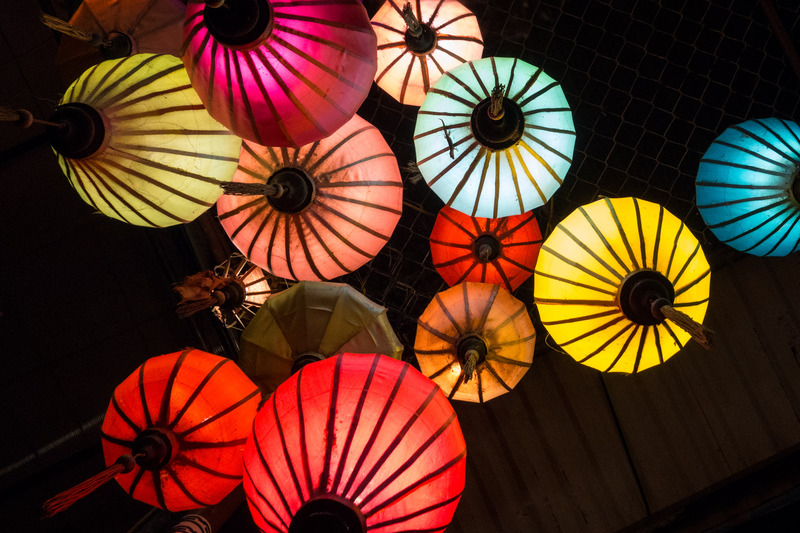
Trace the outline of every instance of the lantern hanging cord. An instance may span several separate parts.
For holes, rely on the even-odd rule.
[[[82,30],[56,17],[42,13],[39,20],[48,27],[63,34],[73,38],[87,43],[92,46],[110,47],[112,43],[101,36],[92,32]]]
[[[264,196],[278,198],[285,192],[285,187],[279,184],[275,185],[264,183],[252,183],[230,182],[220,183],[220,187],[224,190],[224,194],[243,196]]]
[[[461,375],[463,379],[461,380],[465,383],[469,382],[472,378],[479,360],[480,356],[479,352],[475,349],[471,349],[466,351],[464,355],[464,363]]]
[[[0,106],[0,122],[11,122],[23,128],[29,128],[33,123],[56,127],[60,129],[65,127],[65,124],[42,120],[34,118],[30,111],[23,109],[12,109],[4,106]]]
[[[127,473],[133,470],[136,465],[136,458],[144,454],[137,454],[136,456],[128,455],[123,455],[118,458],[116,462],[101,472],[71,488],[47,500],[43,505],[44,514],[43,518],[49,518],[65,510],[71,506],[76,502],[89,494],[121,473]]]
[[[419,37],[423,31],[422,27],[414,13],[410,2],[406,2],[405,6],[403,8],[402,15],[407,26],[409,34],[413,37]]]
[[[493,88],[490,96],[491,100],[488,110],[489,116],[494,120],[499,120],[503,118],[504,114],[503,104],[505,88],[505,84],[498,84]]]
[[[710,349],[713,345],[715,332],[697,322],[683,312],[675,309],[669,301],[663,298],[655,299],[651,304],[651,311],[656,318],[661,318],[669,320],[689,333],[693,339],[706,349]]]

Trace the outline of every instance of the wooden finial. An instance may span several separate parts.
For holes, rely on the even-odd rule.
[[[108,46],[109,43],[103,39],[103,37],[97,34],[83,30],[69,24],[69,23],[58,18],[44,13],[39,17],[41,22],[52,29],[70,37],[87,43],[93,46]]]
[[[669,301],[663,298],[659,298],[652,302],[651,309],[654,315],[658,318],[663,318],[669,320],[689,333],[693,339],[706,349],[710,349],[713,345],[714,331],[697,322],[684,313],[675,309]]]
[[[498,84],[493,89],[491,93],[491,101],[488,112],[490,117],[495,120],[502,119],[504,114],[503,105],[505,86],[504,84]]]
[[[466,351],[464,355],[464,359],[465,359],[461,375],[463,379],[462,381],[465,383],[469,382],[472,378],[479,360],[480,355],[478,351],[474,349],[471,349]]]
[[[422,27],[419,22],[415,15],[411,6],[410,2],[406,2],[405,6],[403,8],[403,17],[406,24],[408,28],[409,34],[414,37],[419,37],[422,33]]]
[[[259,196],[259,195],[277,198],[281,196],[284,192],[284,187],[280,185],[272,185],[265,183],[253,183],[231,182],[220,183],[220,187],[224,190],[224,194],[244,196]]]

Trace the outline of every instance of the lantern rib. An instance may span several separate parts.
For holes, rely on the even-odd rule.
[[[459,500],[464,491],[461,491],[454,496],[445,500],[399,517],[390,519],[382,522],[374,523],[369,525],[369,529],[375,530],[407,521],[430,512],[446,506]],[[449,526],[450,522],[448,524],[423,530],[417,529],[414,530],[415,533],[420,533],[440,531]]]
[[[109,182],[101,176],[101,172],[112,182],[117,183],[116,179],[108,170],[101,166],[96,166],[91,163],[86,163],[86,167],[85,171],[88,178],[89,168],[97,178],[97,184],[92,180],[95,189],[102,199],[114,213],[118,214],[123,221],[128,222],[129,218],[124,216],[103,193],[98,184],[102,185],[111,196],[117,200],[131,212],[144,222],[152,227],[158,227],[158,225],[139,212],[118,192],[109,186]],[[75,165],[82,169],[84,165]],[[88,189],[85,189],[86,192],[88,196]]]
[[[437,41],[462,41],[473,42],[477,44],[484,45],[483,41],[474,37],[470,36],[447,35],[443,35],[439,34],[441,35],[437,35]],[[459,57],[461,56],[456,56],[451,52],[447,50],[440,46],[437,46],[437,49],[444,51],[455,57]],[[466,62],[468,60],[461,58],[462,62]]]
[[[136,466],[136,473],[128,489],[128,493],[130,496],[135,498],[135,492],[139,485],[146,471],[140,467]]]
[[[603,199],[607,206],[618,231],[618,233],[628,253],[635,270],[640,268],[632,249],[624,229],[620,221],[616,210],[608,196]]]
[[[359,33],[371,34],[372,32],[371,28],[367,29],[359,25],[354,25],[336,21],[329,20],[318,17],[311,17],[285,12],[279,12],[276,10],[276,23],[277,25],[277,20],[282,19],[294,20],[302,22],[307,22],[314,23],[334,28],[343,29]]]
[[[504,364],[529,368],[531,367],[531,362],[518,360],[505,357],[498,355],[496,351],[492,350],[492,352],[486,355],[486,360],[495,361],[499,363]],[[535,333],[524,338],[511,340],[505,343],[496,343],[491,347],[495,348],[505,346],[512,346],[524,343],[529,341],[535,339]]]
[[[97,69],[92,69],[91,73],[84,78],[84,82],[80,92],[81,101],[91,106],[100,98],[104,96],[107,91],[115,85],[113,84],[108,86],[102,90],[101,89],[108,79],[120,69],[123,64],[127,64],[130,60],[132,56],[128,56],[122,60],[113,64],[111,68],[96,82],[92,79]],[[126,79],[143,67],[142,63],[122,75],[121,81]],[[83,92],[91,80],[94,90],[87,97],[85,101],[83,98]],[[153,60],[153,57],[147,59],[147,63]]]
[[[682,349],[685,345],[680,341],[678,337],[675,333],[672,327],[668,321],[664,321],[660,326],[664,327],[671,336],[677,345]]]
[[[166,77],[173,73],[184,70],[183,64],[179,63],[172,67],[157,72],[131,85],[127,86],[124,90],[117,93],[110,97],[105,103],[106,109],[113,110],[117,104],[124,103],[125,98],[145,88],[153,83]],[[142,62],[133,69],[117,80],[107,90],[115,89],[134,73],[150,62],[164,55],[162,54],[157,54]],[[106,90],[99,94],[94,96],[93,101],[101,100]],[[131,116],[136,119],[136,114]],[[202,110],[202,104],[198,104]]]
[[[486,325],[487,320],[491,310],[495,302],[500,289],[500,285],[493,284],[488,298],[485,302],[476,329],[482,331]],[[485,332],[485,336],[491,336],[495,329],[490,332]],[[466,283],[465,286],[464,293],[465,299],[467,299],[466,288]],[[519,315],[515,312],[515,316]]]
[[[555,155],[559,157],[568,163],[572,163],[572,159],[566,155],[560,152],[529,132],[531,129],[566,135],[576,135],[576,131],[573,131],[555,128],[549,128],[532,124],[526,124],[526,131],[523,132],[523,136],[533,141]]]
[[[400,466],[395,470],[379,485],[368,494],[361,498],[360,507],[365,510],[370,502],[411,467],[452,424],[456,417],[454,410],[450,415],[430,437]],[[433,392],[438,392],[435,388]]]
[[[635,217],[635,225],[637,229],[639,238],[641,263],[643,268],[650,266],[655,269],[655,265],[648,265],[647,253],[642,221],[640,208],[638,199],[634,197],[633,202]],[[659,209],[663,212],[663,207],[659,205]]]
[[[440,77],[446,72],[445,68],[438,62],[435,55],[429,55],[428,58],[436,67],[439,73]],[[451,115],[451,113],[441,113],[440,115],[444,116]],[[430,91],[430,86],[426,91],[426,93]],[[463,114],[466,116],[471,116],[471,114]]]
[[[511,281],[502,265],[501,261],[498,259],[490,263],[493,265],[495,270],[500,276],[506,289],[509,291],[513,291]],[[484,272],[483,277],[481,281],[485,282],[486,278],[486,269],[488,268],[486,264],[483,264]],[[527,270],[532,274],[533,270]]]
[[[678,281],[683,275],[697,254],[702,252],[699,242],[697,242],[695,248],[686,260],[677,275],[672,279],[670,281],[674,287],[678,285]]]
[[[710,276],[710,269],[706,269],[694,280],[679,288],[676,285],[675,290],[675,297],[676,299],[690,289],[705,279]]]
[[[259,516],[263,521],[263,522],[276,531],[288,531],[288,525],[282,522],[280,526],[268,519],[260,508],[246,492],[245,497],[252,514],[253,511],[257,512]],[[264,503],[271,507],[267,499],[263,496],[255,485],[253,485],[251,480],[251,485],[261,498]]]
[[[387,460],[406,436],[414,424],[435,398],[439,387],[433,386],[425,400],[408,419],[405,424],[395,436],[391,443],[389,444],[381,455],[373,464],[369,471],[364,476],[361,483],[356,488],[349,498],[353,501],[359,501],[362,507],[362,512],[366,513],[363,509],[363,506],[374,497],[375,492],[362,496],[363,492],[372,481]]]
[[[374,445],[380,431],[381,431],[383,424],[405,378],[407,372],[408,366],[404,366],[397,377],[391,392],[388,396],[374,427],[367,442],[363,447],[349,478],[343,489],[339,494],[346,495],[349,491],[356,479],[356,475],[360,472],[368,454]],[[343,461],[346,458],[343,454]],[[365,478],[369,481],[369,477]]]
[[[60,167],[65,170],[70,183],[74,184],[76,190],[80,189],[83,193],[81,196],[86,199],[91,206],[100,211],[98,204],[93,195],[89,194],[88,186],[84,183],[84,179],[90,183],[103,202],[124,222],[130,222],[109,200],[105,195],[97,182],[104,184],[103,180],[92,166],[88,164],[84,167],[83,161],[75,161],[73,165],[67,164],[64,157],[59,154],[58,159]],[[97,180],[92,179],[91,173],[94,173]],[[106,187],[113,194],[110,188]],[[146,221],[152,225],[152,222]],[[79,169],[83,172],[78,172]]]
[[[553,321],[546,321],[542,320],[541,323],[546,326],[569,324],[608,316],[619,313],[619,309],[611,309],[597,313],[588,315],[584,315]]]
[[[319,96],[326,100],[327,96],[325,91],[312,82],[298,70],[272,46],[269,42],[265,42],[262,46],[270,52],[273,58],[277,60],[281,65],[297,79]],[[313,117],[313,115],[303,107],[299,99],[294,95],[294,91],[288,87],[272,68],[269,64],[268,68],[279,85],[287,91],[287,95],[304,114],[308,113],[307,117],[313,123],[315,127],[320,128],[319,123],[308,117]],[[339,105],[333,98],[326,102],[343,115],[347,115],[347,111],[343,109]],[[261,58],[263,63],[266,65],[268,61],[265,55],[261,49],[257,49],[256,52]],[[321,131],[327,131],[322,128]]]
[[[372,25],[391,31],[400,35],[404,35],[404,33],[396,28],[380,22],[371,22]],[[390,45],[394,45],[405,46],[404,41],[399,41],[395,43],[388,43],[382,46],[386,47]],[[377,49],[381,49],[380,45]]]
[[[123,148],[132,150],[145,151],[153,153],[160,153],[183,156],[220,161],[233,162],[238,162],[239,158],[213,154],[199,153],[183,150],[132,144],[126,143],[115,143],[115,149]],[[219,183],[222,181],[212,178],[201,176],[203,180],[212,183]]]
[[[243,79],[242,70],[240,63],[240,57],[244,57],[246,65],[250,68],[251,72],[256,70],[252,57],[248,54],[239,54],[227,49],[225,55],[228,72],[226,79],[228,86],[228,92],[229,96],[228,107],[230,114],[230,124],[235,124],[232,80],[230,75],[231,67],[231,62],[234,66],[241,100],[245,107],[245,114],[250,124],[250,129],[253,133],[255,140],[261,144],[264,144],[255,115],[252,104]],[[256,77],[257,84],[262,91],[262,95],[266,93],[266,89],[263,84],[263,80],[259,77]],[[261,53],[259,49],[257,53],[264,62]],[[274,119],[277,112],[272,111]],[[271,103],[269,108],[273,109]],[[278,122],[279,127],[282,124]]]
[[[133,431],[137,433],[141,432],[145,428],[140,428],[124,411],[119,404],[116,398],[116,395],[114,394],[111,399],[111,405],[120,417]]]
[[[768,132],[778,139],[782,146],[790,152],[794,154],[793,156],[784,156],[788,159],[796,163],[798,162],[800,155],[797,150],[784,140],[782,135],[780,135],[774,130],[770,127],[768,123],[760,119],[755,119],[755,122],[758,124]],[[770,143],[773,147],[775,146],[771,143]]]
[[[167,429],[171,430],[175,429],[182,418],[206,385],[222,366],[228,362],[233,362],[228,359],[223,358],[214,365],[209,372],[205,375],[201,381],[194,389],[191,394],[186,400],[181,408],[178,412],[173,420],[167,424]]]
[[[516,301],[520,304],[516,311],[507,317],[499,324],[495,326],[489,330],[484,330],[482,334],[486,338],[491,340],[498,332],[514,322],[516,318],[523,314],[527,314],[527,310],[524,304],[518,301]]]
[[[659,364],[663,364],[664,360],[661,344],[661,337],[659,328],[657,327],[654,331],[654,339],[657,352]]]
[[[339,141],[332,147],[321,155],[315,162],[306,169],[307,172],[311,174],[316,174],[318,168],[330,158],[344,146],[350,144],[357,135],[370,130],[371,126],[370,125],[366,125],[350,133]]]
[[[466,457],[466,447],[457,456],[441,467],[400,491],[396,493],[391,497],[364,514],[367,519],[373,516],[378,512],[404,497],[409,493],[413,491],[444,473]]]
[[[89,85],[88,81],[93,77],[98,68],[99,63],[86,70],[87,74],[77,79],[75,83],[69,86],[64,96],[70,101],[82,101],[87,87]],[[76,90],[78,91],[77,95],[75,94]]]
[[[373,258],[376,254],[371,254],[363,250],[349,240],[337,230],[323,217],[317,213],[312,211],[310,214],[315,218],[315,220],[321,224],[339,239],[344,244],[354,251],[369,259]],[[345,272],[352,271],[343,265],[341,267]],[[308,228],[311,228],[310,223]],[[338,258],[337,263],[338,265]]]
[[[262,449],[258,439],[254,439],[254,443],[261,465],[268,476],[283,505],[287,515],[290,517],[293,515],[291,508],[270,468]],[[255,488],[260,496],[261,496],[282,523],[288,528],[288,524],[272,505],[266,497],[258,490],[258,486],[253,480],[246,462],[244,469],[250,479],[251,486]],[[255,419],[253,425],[253,434],[257,434],[255,428]]]
[[[699,300],[688,302],[674,302],[671,306],[676,309],[680,308],[691,307],[707,303],[709,301],[709,297]]]
[[[617,307],[616,303],[612,301],[602,300],[576,299],[572,299],[546,298],[536,297],[536,303],[567,305],[597,306],[608,307]]]
[[[305,418],[303,412],[303,405],[301,392],[302,386],[303,368],[297,373],[296,394],[296,399],[298,411],[299,433],[300,442],[299,447],[302,467],[308,493],[309,499],[315,491],[315,487],[311,477],[309,462],[307,442]]]
[[[650,326],[643,326],[642,333],[634,362],[633,369],[633,373],[638,372],[642,357],[645,343],[647,336],[648,331],[650,330]]]
[[[586,356],[578,360],[579,363],[584,363],[589,360],[598,355],[608,346],[614,341],[627,331],[634,326],[634,322],[627,321],[624,327],[618,331],[612,336],[609,338],[599,347],[597,349]]]
[[[432,350],[423,349],[419,348],[415,349],[415,354],[427,354],[425,355],[434,354],[440,354],[449,353],[455,355],[453,348],[447,347],[449,348],[445,348]]]
[[[420,69],[422,74],[423,89],[426,94],[430,89],[431,86],[427,58],[422,56],[418,56],[418,60],[420,65]],[[404,94],[408,86],[408,81],[410,78],[412,72],[413,62],[413,58],[411,63],[402,87],[402,93]]]
[[[679,249],[679,240],[684,229],[685,225],[681,224],[678,229],[676,233],[667,267],[664,273],[665,277],[670,278],[676,251]]]
[[[182,439],[186,436],[219,419],[234,411],[249,401],[257,395],[260,394],[260,390],[256,387],[253,391],[234,404],[223,410],[216,413],[202,422],[188,429],[176,434],[178,438]]]
[[[432,380],[450,369],[453,365],[457,363],[457,359],[451,359],[445,366],[426,377]],[[435,351],[437,353],[452,353],[452,350],[448,349],[439,350]],[[424,351],[416,350],[417,352],[422,353]],[[426,351],[423,353],[431,353],[430,351]]]
[[[483,188],[485,184],[492,155],[489,151],[487,157],[487,147],[481,146],[476,157],[479,160],[483,160],[483,166],[478,185],[478,191],[476,195],[474,204],[473,206],[472,215],[474,218],[477,212],[480,199],[482,195]]]
[[[277,211],[271,211],[275,213],[275,222],[272,229],[266,250],[272,250],[281,224],[286,224],[285,220],[277,214]],[[247,256],[250,257],[257,241],[261,234],[267,222],[267,217],[265,217],[254,237],[249,244]],[[273,253],[267,253],[267,269],[270,271],[274,271],[272,264],[273,260]],[[287,254],[287,267],[291,276],[291,265],[286,248],[283,252]]]
[[[536,270],[523,264],[518,262],[510,257],[504,256],[501,260],[511,264],[517,268],[524,271],[532,274]],[[538,244],[543,241],[539,240],[538,241],[514,243],[506,245],[507,249],[513,246],[520,246],[534,244]],[[500,259],[496,260],[498,264],[498,269],[500,269],[499,262],[500,264]]]
[[[366,378],[365,383],[359,396],[353,416],[353,423],[350,424],[346,438],[344,443],[335,475],[331,483],[331,492],[338,493],[339,487],[353,440],[366,400],[367,395],[378,365],[379,360],[376,356],[373,360],[369,371]]]
[[[272,396],[272,408],[276,426],[279,434],[284,459],[293,482],[297,497],[300,502],[304,502],[305,500],[302,489],[289,452],[283,427],[282,426],[278,412],[274,393]]]
[[[443,24],[435,28],[437,35],[437,39],[441,39],[452,36],[446,35],[444,36],[438,35],[441,31],[445,27],[460,20],[474,16],[474,14],[470,12],[466,12],[444,22]],[[482,40],[473,37],[472,39],[479,44],[484,44]],[[429,25],[431,24],[429,21]]]
[[[752,202],[785,198],[786,195],[785,190],[781,190],[781,192],[774,194],[755,197],[747,196],[735,200],[731,200],[700,205],[698,203],[698,208],[708,209],[731,206],[739,204],[748,203]],[[769,187],[759,187],[758,189],[767,189]],[[754,191],[758,190],[754,188]]]
[[[419,325],[431,333],[444,340],[453,344],[457,342],[460,337],[464,335],[464,332],[458,322],[444,304],[439,294],[437,293],[434,298],[437,306],[448,320],[450,324],[456,331],[457,337],[454,338],[447,335],[443,332],[439,332],[431,326],[426,328],[427,324],[420,319],[418,322]],[[453,339],[448,341],[447,338]]]
[[[242,230],[257,216],[267,208],[267,203],[266,199],[262,197],[258,197],[250,202],[245,203],[228,212],[218,215],[218,218],[221,220],[237,214],[248,209],[255,207],[255,208],[248,216],[232,233],[231,237],[233,238]]]
[[[300,167],[305,168],[307,167],[312,157],[321,144],[320,139],[311,144],[306,151],[303,158],[302,162],[299,163]]]
[[[543,88],[532,94],[525,97],[526,98],[517,104],[523,108],[525,107],[533,101],[552,89],[559,87],[558,82],[554,81]]]
[[[346,215],[340,211],[323,203],[316,204],[322,209],[330,213],[347,222],[351,225],[385,241],[389,241],[390,235],[385,235]]]
[[[508,385],[505,381],[492,366],[490,361],[487,359],[480,365],[482,369],[486,369],[498,383],[505,388],[507,392],[511,392],[513,388]]]
[[[430,27],[432,25],[434,20],[438,14],[441,7],[444,3],[445,0],[439,0],[430,17],[427,23]],[[417,15],[420,20],[423,18],[421,5],[421,1],[417,0]]]
[[[191,88],[191,84],[186,84],[182,85],[174,86],[154,92],[149,92],[133,99],[118,103],[112,106],[107,107],[107,109],[113,109],[114,111],[118,111],[130,107],[143,101],[146,101],[155,97],[165,96],[170,94],[187,90]]]
[[[633,330],[624,343],[619,353],[609,366],[604,372],[608,372],[612,370],[623,356],[633,338],[637,335],[638,331],[641,326],[636,324]]]
[[[133,440],[128,440],[116,437],[109,435],[101,430],[101,438],[113,444],[125,447],[131,449],[133,442]],[[138,432],[138,429],[134,430]]]
[[[727,243],[747,235],[765,226],[777,218],[796,208],[788,198],[784,198],[783,200],[776,202],[764,207],[751,211],[746,214],[724,222],[719,224],[708,225],[709,228],[715,228],[722,227],[735,221],[737,222],[752,215],[773,209],[783,204],[786,206],[780,211],[763,220],[758,224],[735,236],[720,240]]]
[[[115,145],[112,150],[117,156],[153,169],[167,171],[173,174],[194,180],[214,185],[218,185],[222,182],[214,177],[206,176],[143,158],[135,154],[121,150],[119,145]],[[129,168],[128,172],[135,176],[140,178],[147,182],[174,193],[175,195],[200,205],[213,205],[213,202],[203,202],[177,189],[170,187],[159,181],[139,172]],[[111,154],[109,154],[109,164],[116,164],[118,169],[121,165],[113,162],[110,158]]]
[[[245,444],[247,438],[242,438],[226,441],[216,441],[212,442],[192,441],[182,440],[180,444],[180,450],[200,450],[213,449],[237,446]]]
[[[191,501],[199,507],[208,507],[214,503],[204,502],[200,500],[189,491],[170,464],[167,464],[163,470],[169,477],[159,476],[159,479],[166,483],[166,480],[171,480],[178,489]],[[166,505],[164,505],[165,509]]]
[[[477,102],[471,102],[468,100],[448,91],[446,91],[432,87],[428,94],[437,94],[449,99],[457,102],[462,104],[471,110]],[[451,76],[452,78],[460,83],[464,83],[457,78]],[[415,140],[423,135],[415,135]],[[449,71],[445,75],[449,75]]]
[[[361,164],[377,159],[384,158],[384,157],[395,158],[394,154],[390,153],[377,153],[369,156],[346,164],[329,171],[326,173],[331,175]],[[357,183],[361,186],[361,181]]]
[[[780,167],[785,170],[784,172],[791,170],[794,165],[789,162],[786,163],[777,161],[776,160],[763,155],[753,150],[746,148],[743,146],[720,140],[716,140],[715,143],[730,149],[741,152],[770,164]],[[711,162],[723,165],[728,165],[727,161],[711,160],[703,158],[701,159],[705,162]],[[750,186],[756,188],[765,188],[761,185],[759,186]],[[719,183],[720,186],[726,186],[729,184]],[[761,168],[756,169],[760,172],[765,170]]]
[[[157,420],[159,426],[165,425],[169,423],[169,415],[170,399],[175,380],[180,369],[187,355],[191,350],[190,348],[183,350],[175,363],[170,370],[166,386],[162,395],[159,412]]]
[[[463,117],[471,117],[471,113],[465,112],[462,113],[442,111],[442,112],[421,109],[418,111],[418,115],[427,115],[440,116]]]
[[[568,340],[559,342],[560,346],[564,347],[592,336],[623,321],[631,322],[624,315],[620,315],[594,328]]]
[[[663,206],[659,206],[659,216],[657,224],[656,235],[653,247],[653,252],[651,265],[654,270],[658,270],[658,260],[663,224],[664,214],[665,210],[664,210]],[[641,232],[642,231],[640,228],[640,232],[642,243],[643,248],[644,246],[644,238]]]
[[[544,113],[567,112],[571,112],[571,109],[568,107],[560,107],[558,108],[540,108],[524,111],[523,114],[526,117],[537,114]],[[576,135],[576,133],[572,133]]]
[[[510,81],[507,85],[506,89],[507,93],[506,95],[511,100],[517,103],[522,108],[526,107],[518,102],[536,83],[540,75],[544,72],[542,68],[536,65],[536,69],[521,88],[512,96],[508,96],[511,86]],[[517,59],[515,57],[511,71],[510,80],[513,79],[513,75],[517,64]]]
[[[448,55],[456,60],[461,63],[466,63],[469,59],[464,58],[453,52],[447,49],[442,46],[437,42],[436,50],[438,50]],[[419,60],[424,60],[421,56]],[[455,38],[452,39],[455,40]]]
[[[434,263],[435,268],[452,266],[452,265],[463,262],[473,256],[471,245],[461,245],[443,241],[433,240],[432,238],[431,243],[445,245],[451,248],[468,250],[468,252],[463,255],[454,258],[448,261],[439,263]],[[473,264],[470,269],[475,268]]]
[[[335,437],[335,424],[337,412],[336,409],[338,402],[342,358],[337,358],[333,375],[331,398],[329,404],[328,417],[325,434],[325,452],[322,471],[317,485],[317,489],[324,492],[327,491],[327,487],[330,476],[330,465]]]
[[[314,258],[309,250],[304,228],[308,228],[326,252],[328,257],[336,261],[334,255],[321,239],[319,235],[310,223],[309,225],[304,217],[301,213],[299,216],[294,216],[287,220],[287,229],[289,226],[289,221],[294,222],[295,230],[296,235],[301,247],[304,256],[309,267],[318,279],[327,279],[317,267]],[[287,241],[289,237],[288,229],[287,231]],[[287,261],[288,263],[288,254]]]
[[[138,390],[139,390],[142,409],[146,422],[145,422],[147,427],[153,426],[153,422],[149,407],[147,401],[145,386],[144,374],[146,362],[140,366],[138,374]]]
[[[530,145],[523,141],[521,141],[514,147],[520,146],[526,149],[558,184],[560,185],[564,182],[558,175],[558,174],[546,160],[533,149]],[[529,175],[529,177],[541,195],[544,195],[539,188],[536,180]],[[546,197],[543,196],[543,202],[546,202]]]
[[[609,279],[592,270],[588,267],[581,263],[570,259],[551,248],[545,243],[542,247],[543,250],[551,254],[561,261],[594,278],[615,288],[618,287],[617,282]],[[609,270],[621,280],[623,278],[612,270]],[[564,227],[561,228],[564,233],[568,233],[568,230]],[[602,261],[599,257],[595,257],[598,261]],[[574,237],[570,232],[570,237],[574,239]],[[575,241],[581,244],[580,241]],[[589,249],[583,248],[587,251]]]
[[[800,213],[795,213],[795,219],[791,226],[789,227],[777,241],[776,243],[765,255],[769,256],[779,247],[780,247],[792,233],[794,229],[800,221]],[[795,244],[792,248],[793,250],[797,248],[800,243],[800,235]],[[784,222],[788,222],[788,217]]]
[[[350,271],[336,256],[322,238],[314,226],[304,216],[305,227],[313,234],[328,256],[342,271],[346,273]],[[371,256],[356,247],[350,243],[338,232],[332,227],[328,227],[326,222],[323,223],[321,217],[316,216],[317,220],[324,225],[338,237],[345,244],[355,251],[359,252],[366,257],[371,258]],[[310,254],[305,246],[305,239],[301,236],[301,241],[303,245],[306,259],[312,269],[319,279],[327,278],[321,274],[315,266],[313,258]],[[298,227],[298,233],[300,233],[300,228]],[[332,278],[337,276],[328,276]]]

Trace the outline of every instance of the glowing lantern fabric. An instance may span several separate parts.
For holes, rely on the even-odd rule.
[[[446,73],[431,89],[419,111],[414,133],[417,162],[420,172],[434,192],[449,206],[471,216],[496,218],[521,214],[543,205],[561,185],[571,164],[575,141],[575,130],[569,105],[559,84],[539,68],[517,59],[491,57],[466,63]],[[492,119],[490,115],[492,91],[499,87],[503,110],[502,118]]]
[[[691,336],[685,331],[650,315],[650,302],[644,302],[646,314],[634,305],[631,295],[639,288],[663,293],[673,306],[698,322],[702,322],[708,304],[710,277],[710,269],[699,243],[684,224],[660,205],[634,198],[604,198],[577,209],[557,226],[542,246],[534,273],[534,297],[542,322],[557,343],[577,361],[601,371],[631,373],[641,371],[664,362],[681,349]]]
[[[186,6],[181,0],[83,0],[69,20],[69,24],[81,30],[93,33],[102,39],[113,43],[110,49],[91,45],[85,42],[70,38],[62,38],[58,49],[56,60],[65,75],[69,74],[68,79],[72,80],[87,68],[104,60],[142,53],[168,54],[180,57],[182,41],[182,30]]]
[[[422,105],[426,94],[444,73],[465,62],[481,58],[483,51],[483,41],[476,17],[460,3],[454,0],[417,0],[411,3],[413,13],[422,26],[420,36],[416,39],[409,32],[403,16],[404,0],[387,0],[372,19],[372,24],[376,34],[378,46],[376,84],[401,103],[416,106]]]
[[[378,130],[356,115],[332,136],[298,149],[263,147],[248,142],[244,143],[234,182],[282,184],[291,190],[278,199],[263,196],[244,196],[222,195],[217,204],[219,218],[230,239],[250,261],[279,277],[296,280],[327,280],[351,272],[372,259],[388,241],[401,215],[403,189],[396,158]]]
[[[761,256],[784,256],[800,249],[800,181],[797,176],[800,168],[800,127],[797,123],[777,118],[768,118],[748,121],[727,129],[715,140],[700,161],[696,185],[698,209],[710,230],[723,242],[740,251]]]
[[[264,532],[315,531],[382,532],[443,532],[450,522],[464,487],[466,447],[456,414],[437,386],[406,363],[382,356],[344,354],[305,367],[277,389],[257,415],[245,451],[244,489],[251,512],[258,527]]]
[[[471,217],[446,206],[438,214],[430,237],[432,258],[436,270],[451,287],[465,281],[471,281],[502,285],[506,290],[513,291],[533,274],[542,238],[534,212],[497,219]]]
[[[268,394],[291,375],[299,364],[344,352],[365,353],[380,353],[399,359],[404,350],[388,322],[385,308],[376,304],[350,286],[338,283],[305,281],[271,297],[259,310],[241,336],[239,362],[242,369]]]
[[[231,179],[237,165],[241,142],[207,114],[190,84],[180,60],[170,55],[139,54],[122,59],[106,61],[88,70],[69,87],[50,120],[70,125],[63,128],[47,127],[60,166],[82,199],[104,215],[136,225],[162,227],[191,221],[212,206],[221,193],[220,183]]]
[[[535,330],[524,304],[498,285],[464,282],[437,294],[419,318],[414,349],[422,373],[435,382],[449,398],[482,403],[512,390],[525,374],[532,363],[535,343]],[[466,352],[471,349],[478,351],[479,357],[472,376],[465,376],[462,370],[465,364]]]
[[[187,6],[184,31],[183,60],[194,86],[211,115],[242,138],[266,146],[301,146],[331,135],[353,116],[368,94],[376,70],[376,39],[366,11],[360,2],[336,0],[317,0],[310,2],[299,0],[227,0],[222,8],[207,7],[202,0],[190,0]]]
[[[154,506],[173,511],[193,509],[218,503],[241,482],[243,448],[260,399],[259,390],[231,360],[187,347],[184,351],[150,358],[116,388],[112,397],[101,429],[103,448],[106,464],[111,466],[121,455],[161,449],[160,461],[154,455],[137,459],[137,465],[128,473],[116,475],[117,482],[134,498]]]

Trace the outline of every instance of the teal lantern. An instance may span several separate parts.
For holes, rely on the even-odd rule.
[[[784,256],[800,249],[800,181],[797,176],[800,165],[800,127],[797,123],[777,118],[768,118],[748,121],[728,128],[711,145],[701,160],[696,183],[698,208],[707,225],[719,240],[740,251],[759,256]]]
[[[571,165],[575,142],[575,130],[569,105],[559,84],[540,68],[515,58],[492,57],[468,62],[444,74],[428,93],[418,113],[414,136],[418,169],[432,190],[449,206],[473,217],[496,218],[522,214],[546,203],[562,183]]]

